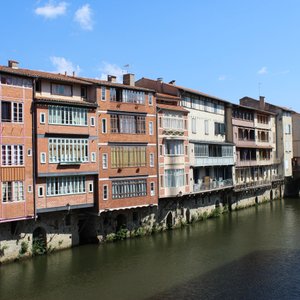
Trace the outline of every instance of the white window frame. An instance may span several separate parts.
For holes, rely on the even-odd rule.
[[[148,100],[149,106],[153,106],[153,95],[154,94],[150,93],[148,95]]]
[[[32,155],[32,149],[30,148],[28,149],[27,150],[27,156],[31,157]]]
[[[197,125],[196,127],[196,117],[192,117],[191,120],[191,129],[192,133],[196,133],[197,132],[196,129]]]
[[[91,193],[94,191],[93,186],[93,182],[90,182],[88,185],[88,192]]]
[[[45,164],[46,162],[46,153],[45,152],[41,152],[40,155],[40,162],[41,164]]]
[[[24,145],[1,145],[0,150],[1,148],[1,165],[4,166],[24,166],[25,163],[24,158]]]
[[[95,126],[95,117],[91,116],[93,117],[90,117],[90,126],[93,127]]]
[[[204,120],[204,125],[205,135],[209,135],[209,120]]]
[[[47,184],[46,182],[47,189],[46,191],[47,197],[59,196],[64,195],[85,194],[86,192],[86,180],[85,176],[63,176],[59,177],[48,177],[47,180]]]
[[[154,160],[154,153],[150,153],[149,161],[150,163],[149,162],[150,166],[150,167],[154,167],[154,163],[155,165]]]
[[[91,162],[96,162],[96,153],[95,152],[91,152]]]
[[[102,169],[108,169],[108,155],[107,153],[103,153],[102,156]]]
[[[106,184],[104,185],[103,186],[103,200],[107,201],[108,199],[108,192],[109,194],[108,189],[108,185]],[[105,196],[106,193],[106,198]]]
[[[102,118],[101,121],[101,132],[105,134],[107,133],[107,119],[106,118]]]
[[[40,198],[44,197],[44,187],[42,186],[38,186],[38,197]]]
[[[45,124],[46,122],[46,114],[44,113],[40,113],[40,124]]]
[[[106,88],[107,87],[103,86],[101,88],[101,101],[106,101]],[[103,91],[104,93],[104,99],[103,96]]]
[[[149,121],[149,135],[153,135],[154,133],[153,122],[151,121]]]
[[[150,182],[150,196],[155,196],[155,182]]]

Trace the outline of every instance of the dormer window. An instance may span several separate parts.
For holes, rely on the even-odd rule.
[[[51,84],[51,94],[55,95],[68,96],[72,96],[72,86],[70,85],[55,84]]]

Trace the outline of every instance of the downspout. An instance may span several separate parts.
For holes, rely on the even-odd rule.
[[[36,113],[35,100],[36,82],[36,78],[34,78],[33,81],[33,89],[32,108],[32,155],[33,175],[33,192],[34,212],[34,219],[37,220],[37,214],[36,195],[36,166],[37,168],[36,161],[37,163],[36,154]]]

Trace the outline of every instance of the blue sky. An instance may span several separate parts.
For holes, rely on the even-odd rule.
[[[62,72],[66,70],[70,73],[74,70],[81,76],[101,78],[106,74],[121,75],[125,70],[124,66],[129,64],[128,72],[136,74],[136,79],[143,77],[156,78],[161,77],[167,82],[176,79],[176,84],[199,90],[235,103],[244,96],[258,98],[259,93],[266,97],[266,101],[291,108],[300,112],[300,23],[300,1],[256,0],[247,1],[229,0],[131,0],[43,1],[23,1],[1,1],[0,8],[1,15],[0,22],[1,41],[0,54],[0,65],[6,65],[8,59],[14,59],[20,62],[20,67],[47,71]]]

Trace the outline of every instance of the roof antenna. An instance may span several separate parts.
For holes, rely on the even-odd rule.
[[[128,74],[128,70],[130,66],[131,65],[127,64],[122,67],[125,69],[126,74]],[[124,71],[124,70],[123,69],[123,71]]]

